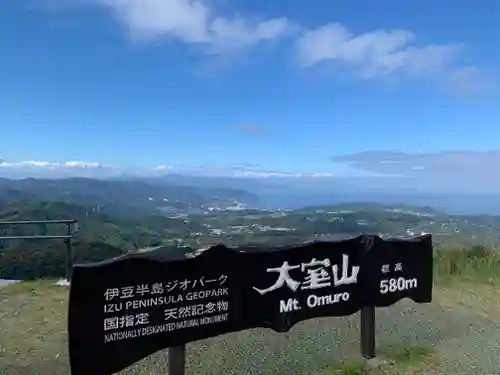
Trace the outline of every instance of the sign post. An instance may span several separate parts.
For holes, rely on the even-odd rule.
[[[169,348],[168,351],[169,370],[168,375],[185,375],[185,360],[186,356],[185,349],[185,344]]]
[[[349,316],[361,310],[361,341],[363,355],[369,359],[375,357],[375,307],[389,306],[404,298],[409,298],[418,303],[431,302],[432,295],[433,250],[431,236],[427,235],[410,240],[384,240],[376,236],[363,236],[335,242],[314,242],[291,247],[251,249],[214,246],[190,258],[161,249],[145,253],[135,253],[93,264],[82,264],[73,266],[68,319],[69,352],[72,375],[111,375],[158,351],[169,348],[169,375],[185,375],[185,344],[229,333],[254,328],[267,328],[284,333],[301,321],[322,317]]]
[[[375,308],[372,306],[364,306],[361,310],[361,320],[360,324],[361,336],[361,352],[364,358],[368,360],[376,357],[375,324]]]
[[[376,357],[376,349],[375,326],[376,321],[375,308],[373,305],[365,305],[367,306],[362,306],[360,314],[360,329],[361,333],[360,335],[361,353],[366,360],[369,360]],[[376,241],[375,236],[365,235],[363,241],[364,247],[364,251],[368,253]]]

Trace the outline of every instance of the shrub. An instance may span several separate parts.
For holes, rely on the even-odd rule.
[[[495,283],[500,281],[500,253],[495,250],[488,249],[482,246],[474,246],[469,249],[439,249],[435,251],[434,264],[435,274],[436,280],[444,281],[452,279],[461,279],[467,281],[477,281],[487,283]]]

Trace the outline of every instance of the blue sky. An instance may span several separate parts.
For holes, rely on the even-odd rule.
[[[473,155],[472,170],[493,159],[483,151],[500,149],[499,48],[500,6],[493,1],[437,0],[404,1],[382,0],[321,1],[245,0],[66,0],[6,0],[0,13],[0,118],[2,129],[0,155],[6,167],[25,161],[60,162],[75,161],[139,168],[193,166],[209,166],[295,173],[352,174],[349,163],[366,172],[388,171],[374,166],[384,149],[416,154],[424,161],[442,163],[442,150],[462,150],[454,160],[455,165],[463,165],[463,155]],[[371,150],[374,163],[359,163],[346,157],[340,165],[335,155],[358,153]]]

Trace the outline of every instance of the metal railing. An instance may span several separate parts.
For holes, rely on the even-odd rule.
[[[72,250],[72,240],[74,237],[74,233],[78,232],[78,222],[75,220],[27,220],[23,221],[0,221],[0,227],[14,225],[38,225],[36,224],[53,225],[58,224],[67,226],[67,235],[30,235],[8,236],[0,236],[0,240],[39,240],[46,239],[63,240],[66,246],[67,251],[66,266],[66,280],[69,282],[71,278],[72,262],[73,257]]]

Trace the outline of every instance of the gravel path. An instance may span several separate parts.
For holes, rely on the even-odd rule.
[[[437,361],[432,361],[421,375],[500,375],[500,288],[467,284],[460,286],[435,288],[434,303],[420,306],[410,301],[402,301],[394,306],[377,310],[377,331],[378,351],[382,354],[392,347],[407,345],[434,346],[437,352]],[[356,314],[346,318],[326,318],[308,321],[297,325],[288,334],[280,334],[267,330],[259,329],[236,333],[188,345],[187,375],[212,375],[319,375],[326,368],[344,359],[359,357],[359,318]],[[53,286],[14,294],[0,293],[0,375],[68,375],[66,332],[67,291],[63,288]],[[167,356],[162,351],[124,370],[121,375],[155,375],[167,373]]]
[[[382,354],[390,348],[407,344],[431,346],[436,348],[439,360],[425,369],[425,375],[500,375],[500,291],[495,287],[465,285],[451,288],[436,288],[434,303],[420,306],[410,301],[402,301],[394,306],[377,310],[377,332],[378,350]],[[287,334],[279,334],[264,330],[255,330],[228,335],[210,341],[189,345],[188,374],[224,375],[242,375],[259,374],[288,375],[293,374],[316,375],[329,366],[344,359],[359,356],[359,315],[346,318],[325,318],[300,323]],[[164,364],[165,354],[159,354],[127,370],[123,374],[157,374],[150,366]]]

